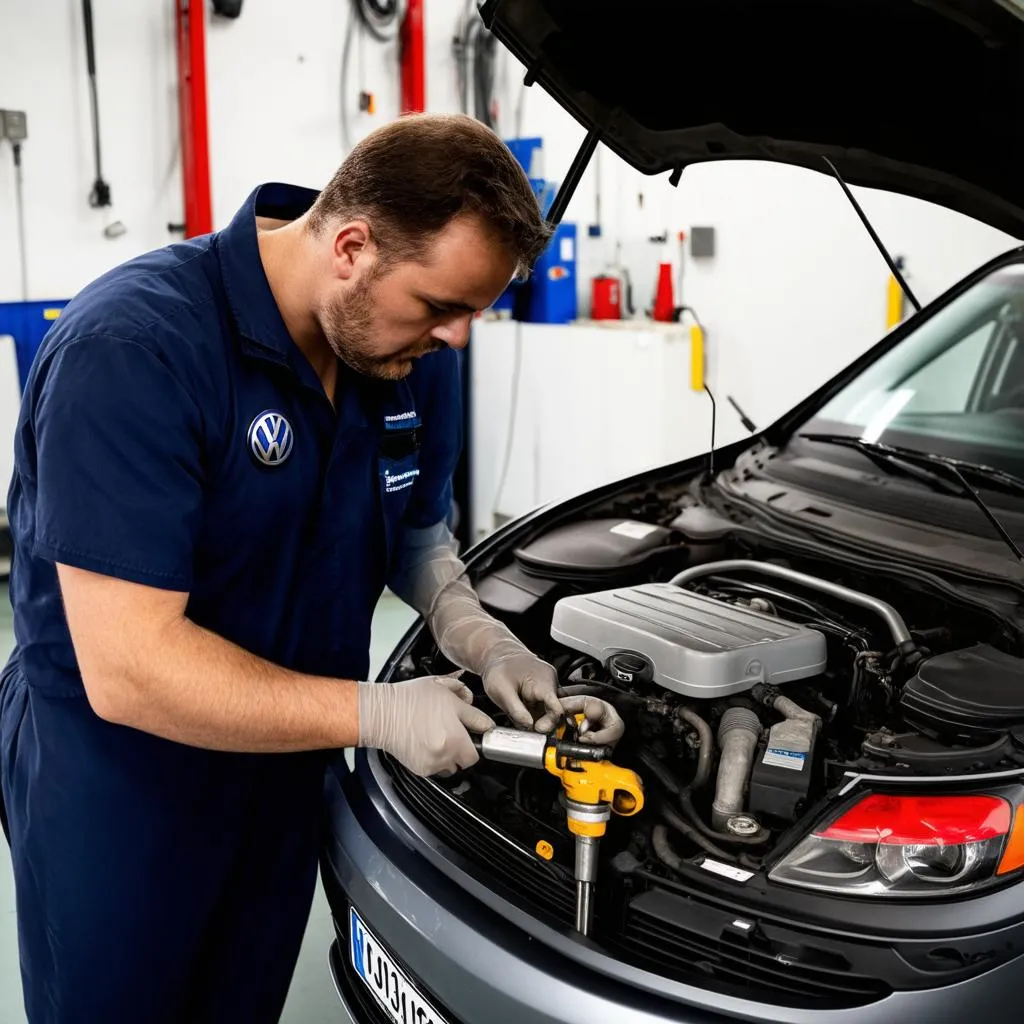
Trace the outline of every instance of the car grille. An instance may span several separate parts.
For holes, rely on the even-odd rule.
[[[622,915],[596,912],[593,936],[604,948],[625,962],[662,976],[726,994],[777,1005],[835,1009],[866,1005],[888,995],[892,989],[879,979],[856,975],[841,957],[833,957],[819,965],[803,963],[782,955],[768,944],[760,947],[737,937],[735,943],[727,937],[715,939],[638,907],[635,900]],[[384,758],[397,794],[417,818],[451,849],[472,864],[475,873],[492,889],[542,919],[572,927],[575,916],[575,888],[570,872],[541,861],[514,842],[506,840],[437,785],[413,775],[391,759]],[[807,946],[813,948],[814,936],[807,934]],[[691,892],[687,898],[696,902],[700,898]]]
[[[889,988],[875,980],[854,975],[838,968],[810,967],[792,958],[781,957],[775,949],[758,947],[744,940],[712,939],[632,907],[622,932],[606,939],[605,945],[623,959],[656,973],[675,978],[685,969],[695,983],[708,987],[710,982],[734,993],[776,1004],[832,1008],[864,1005],[888,994]]]

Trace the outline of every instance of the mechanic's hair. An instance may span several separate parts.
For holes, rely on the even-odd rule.
[[[470,213],[480,216],[515,260],[517,276],[525,277],[549,241],[551,230],[544,220],[526,173],[500,138],[486,126],[466,115],[407,114],[381,127],[357,144],[316,200],[308,216],[309,230],[320,235],[329,223],[366,218],[384,264],[426,258],[435,235],[459,214]]]

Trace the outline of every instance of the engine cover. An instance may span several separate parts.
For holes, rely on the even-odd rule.
[[[685,590],[671,584],[659,583],[566,597],[556,603],[550,633],[556,641],[605,663],[612,655],[627,652],[643,656],[653,667],[654,683],[692,699],[715,699],[746,691],[757,683],[780,684],[813,676],[825,670],[827,658],[825,636],[814,629]]]

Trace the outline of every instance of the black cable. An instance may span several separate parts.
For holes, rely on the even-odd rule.
[[[457,85],[462,113],[469,114],[472,102],[473,116],[493,130],[497,128],[493,110],[497,40],[468,1],[457,24],[452,46],[456,67]]]
[[[375,40],[384,43],[392,42],[395,37],[394,27],[398,19],[399,11],[399,5],[398,0],[352,0],[355,12],[364,27]]]
[[[673,850],[669,841],[667,827],[663,824],[658,824],[652,831],[651,840],[653,848],[659,860],[670,869],[676,871],[682,871],[684,860]]]
[[[712,408],[711,437],[711,446],[709,454],[709,477],[714,478],[714,465],[716,438],[717,414],[717,403],[714,395],[705,381],[702,388],[707,394],[711,402]],[[677,322],[682,318],[683,313],[689,313],[703,335],[703,326],[693,307],[684,305],[675,308],[674,315]]]
[[[725,851],[695,829],[678,814],[671,806],[666,803],[661,808],[662,817],[666,824],[718,859],[733,863],[736,859],[736,855]]]
[[[714,464],[716,437],[717,405],[715,398],[709,387],[705,383],[704,390],[710,399],[712,407],[711,436],[711,445],[709,453],[709,466],[708,470],[710,479],[714,477]]]
[[[522,333],[521,322],[516,321],[514,351],[514,364],[510,395],[510,409],[505,450],[502,470],[496,490],[492,510],[492,529],[499,510],[500,502],[510,467],[516,423],[522,362]]]

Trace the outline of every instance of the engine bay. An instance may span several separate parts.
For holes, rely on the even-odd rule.
[[[672,879],[703,872],[763,876],[819,819],[851,774],[875,773],[889,777],[953,777],[1024,767],[1024,661],[1016,635],[985,603],[951,602],[943,590],[899,579],[880,565],[873,572],[817,557],[799,558],[747,536],[739,539],[706,508],[691,508],[670,520],[612,514],[558,526],[491,565],[476,584],[482,603],[558,671],[563,695],[595,695],[613,704],[627,725],[613,760],[640,775],[647,795],[642,812],[610,822],[601,850],[602,869]],[[560,785],[546,772],[483,760],[471,770],[438,782],[452,797],[525,848],[571,870],[574,851]],[[404,675],[451,670],[425,636],[399,671]],[[922,869],[955,883],[963,866],[937,856]],[[477,699],[501,726],[510,724],[482,696]]]

